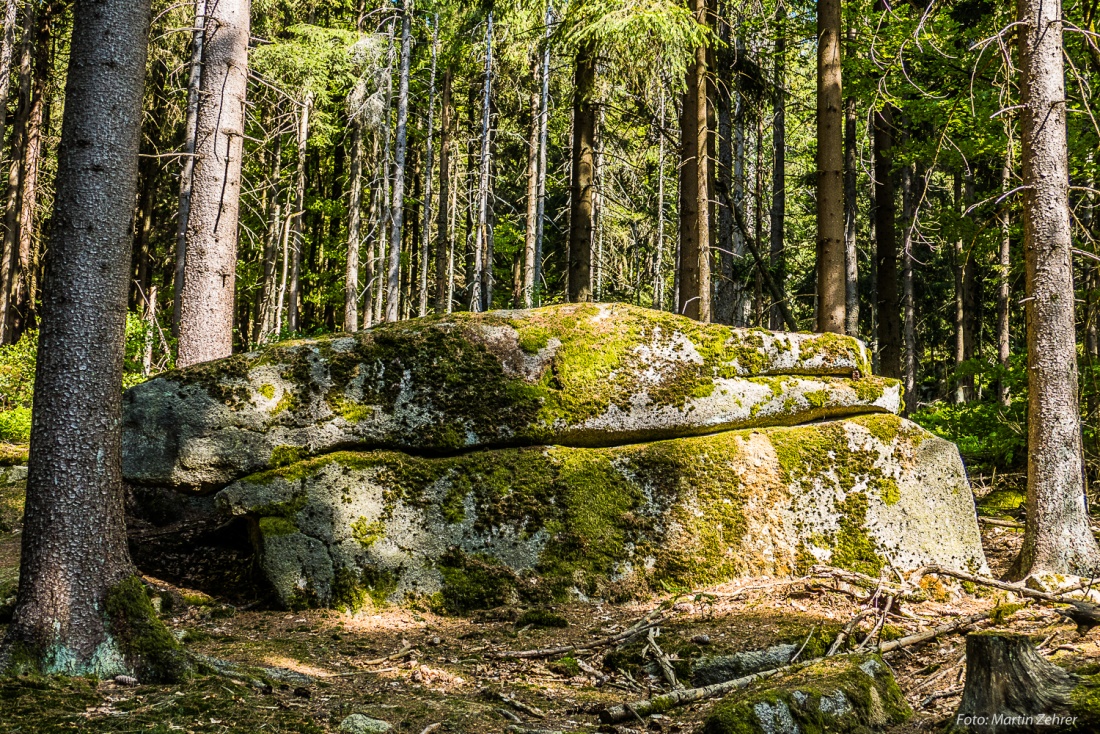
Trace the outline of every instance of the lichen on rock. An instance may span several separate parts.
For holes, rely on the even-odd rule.
[[[248,518],[254,525],[260,567],[284,606],[340,605],[424,597],[443,611],[456,612],[513,602],[571,598],[627,598],[671,584],[690,586],[758,574],[781,575],[798,571],[806,556],[861,571],[876,571],[886,557],[900,569],[935,562],[957,568],[984,568],[972,502],[954,446],[895,416],[871,416],[811,425],[735,431],[610,448],[528,447],[483,450],[450,457],[423,457],[395,451],[337,452],[241,479],[216,495],[215,504],[225,516]]]
[[[623,304],[569,304],[530,310],[437,316],[378,326],[365,332],[278,343],[256,351],[166,374],[128,390],[124,408],[124,473],[130,482],[209,492],[239,477],[286,463],[290,449],[304,457],[347,447],[450,452],[478,447],[553,444],[600,446],[677,437],[757,425],[784,425],[869,412],[897,412],[901,400],[898,382],[870,376],[867,350],[858,340],[838,335],[791,334],[699,323],[682,317]]]
[[[764,679],[730,695],[714,707],[701,729],[701,734],[777,734],[781,733],[822,734],[829,732],[861,732],[878,730],[904,723],[913,714],[888,666],[875,654],[839,656],[816,661],[777,678]]]

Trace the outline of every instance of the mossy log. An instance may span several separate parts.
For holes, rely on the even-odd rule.
[[[123,465],[127,482],[202,492],[218,489],[238,478],[340,448],[382,448],[439,454],[479,448],[534,445],[609,446],[754,426],[792,425],[816,419],[899,411],[901,396],[898,381],[871,376],[867,348],[856,339],[834,334],[791,334],[699,323],[683,317],[622,304],[567,304],[531,310],[449,314],[381,325],[367,331],[273,344],[260,350],[166,374],[130,389],[124,399]]]
[[[1077,677],[1046,660],[1039,652],[1029,636],[997,631],[970,633],[966,642],[966,682],[961,702],[954,718],[955,731],[979,734],[1065,730],[1072,717],[1072,693],[1078,682]]]

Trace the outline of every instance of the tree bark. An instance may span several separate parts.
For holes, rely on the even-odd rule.
[[[658,310],[664,310],[665,306],[664,283],[664,271],[665,209],[665,118],[666,108],[664,84],[662,80],[660,92],[658,171],[657,210],[657,234],[656,253],[654,267],[654,307]]]
[[[448,269],[451,244],[450,232],[451,192],[451,140],[453,123],[452,88],[453,70],[449,66],[443,71],[441,122],[440,127],[440,187],[436,241],[435,264],[436,291],[435,300],[435,313],[448,313],[451,297]]]
[[[219,0],[209,10],[209,17],[204,25],[203,66],[199,98],[191,206],[187,224],[185,262],[180,313],[179,345],[177,367],[183,367],[228,356],[232,353],[237,239],[247,80],[247,54],[250,25],[248,0]]]
[[[954,254],[955,258],[954,276],[955,286],[955,363],[957,368],[974,357],[974,327],[976,304],[974,300],[974,262],[968,245],[961,232],[955,242]],[[965,219],[967,206],[973,202],[974,184],[972,174],[967,174],[965,178],[961,173],[955,175],[955,202],[961,219]],[[974,399],[975,384],[973,375],[958,378],[956,385],[955,402],[961,404]]]
[[[492,272],[491,242],[488,217],[490,186],[491,142],[491,102],[493,15],[491,11],[487,16],[485,52],[484,82],[482,100],[481,144],[476,204],[477,208],[477,217],[474,247],[474,266],[470,305],[471,311],[478,312],[491,308]]]
[[[709,141],[707,80],[707,48],[702,45],[695,50],[694,61],[688,64],[681,116],[681,156],[680,179],[681,225],[678,265],[679,278],[678,310],[681,314],[708,323],[711,319],[710,227],[709,222],[710,199],[709,195],[710,171],[708,152]],[[692,11],[700,25],[708,22],[706,0],[692,0]]]
[[[421,259],[420,266],[420,287],[418,316],[422,317],[427,314],[428,302],[428,280],[432,214],[433,149],[436,66],[438,50],[438,12],[434,17],[432,35],[431,63],[429,87],[428,118],[426,141],[426,171],[424,181],[424,206]]]
[[[1075,676],[1044,658],[1028,636],[1020,634],[980,632],[968,634],[966,641],[966,684],[954,721],[961,723],[959,729],[977,734],[993,734],[1016,729],[1004,724],[997,725],[997,720],[1030,719],[1042,715],[1051,715],[1068,712],[1071,692],[1076,681]]]
[[[1008,370],[1011,345],[1010,320],[1011,298],[1011,245],[1010,214],[1006,205],[1000,215],[1000,224],[1001,236],[998,257],[997,329],[998,347],[998,361],[1002,368]],[[1010,121],[1006,123],[1007,148],[1002,169],[1001,186],[1003,192],[1010,191],[1013,160],[1013,148],[1012,125]],[[998,402],[1007,407],[1011,401],[1007,380],[999,379],[997,385]]]
[[[410,0],[405,0],[402,14],[401,49],[398,86],[397,117],[394,152],[392,202],[390,217],[391,234],[389,248],[385,318],[386,322],[394,322],[400,319],[400,266],[403,232],[405,171],[409,90],[409,73],[411,50],[411,12]]]
[[[527,200],[522,274],[521,301],[524,308],[531,308],[534,304],[536,245],[538,225],[539,191],[540,96],[536,90],[530,93],[529,106],[531,116],[528,139],[527,164]],[[535,82],[539,82],[541,59],[535,56],[534,72],[533,77]]]
[[[771,275],[779,291],[779,299],[785,298],[785,278],[784,237],[786,194],[785,187],[785,159],[786,105],[785,82],[786,42],[786,8],[784,2],[778,2],[776,9],[776,38],[775,42],[773,148],[772,189],[772,205],[770,213],[770,251],[769,255]],[[782,329],[784,324],[779,302],[772,302],[769,314],[769,328],[776,330]]]
[[[301,325],[301,308],[300,277],[303,241],[303,220],[305,204],[307,153],[311,115],[314,97],[312,91],[306,91],[299,114],[296,142],[297,148],[297,160],[295,182],[295,197],[292,211],[287,213],[290,223],[289,234],[289,280],[287,288],[286,319],[286,329],[291,332],[297,332]]]
[[[595,133],[597,116],[595,98],[596,61],[594,48],[586,43],[578,50],[575,61],[569,231],[568,300],[572,302],[592,301],[592,244],[594,229],[593,199],[595,182]]]
[[[921,177],[915,169],[915,164],[911,164],[902,171],[903,205],[903,216],[904,222],[902,246],[903,264],[902,279],[903,334],[905,347],[902,380],[905,399],[903,415],[909,415],[917,403],[916,386],[918,357],[917,353],[915,301],[913,263],[913,226],[916,216],[916,193]]]
[[[275,137],[275,145],[273,153],[273,170],[268,183],[268,197],[270,204],[270,212],[267,232],[265,236],[263,256],[259,316],[253,332],[253,343],[262,343],[270,337],[274,329],[274,320],[277,269],[282,226],[283,211],[280,187],[282,168],[282,135],[279,131]]]
[[[543,290],[542,270],[546,193],[548,134],[550,60],[550,37],[552,25],[552,10],[549,0],[547,0],[545,14],[544,47],[542,57],[539,121],[538,200],[536,222],[535,254],[533,280],[534,286],[533,299],[534,305],[541,305],[541,294]]]
[[[362,172],[362,124],[357,120],[352,122],[352,133],[349,177],[350,181],[348,230],[345,269],[345,296],[343,330],[347,332],[358,331],[359,260],[361,242]]]
[[[843,333],[845,328],[845,272],[842,105],[841,61],[840,56],[841,0],[820,0],[817,7],[818,54],[817,99],[817,331]]]
[[[901,379],[901,328],[898,286],[895,209],[896,205],[892,166],[894,137],[893,108],[888,105],[874,113],[873,145],[874,151],[876,258],[876,269],[879,361],[880,371],[883,376],[895,379]]]
[[[43,302],[19,589],[14,613],[0,657],[0,670],[108,677],[136,673],[149,682],[181,672],[169,659],[178,654],[178,645],[155,616],[130,563],[124,525],[121,456],[122,369],[131,244],[150,11],[149,1],[102,0],[76,3],[58,165],[57,188]]]
[[[845,101],[844,144],[845,169],[844,174],[845,214],[844,238],[845,246],[845,333],[854,337],[859,337],[859,280],[857,237],[857,148],[857,102],[855,96],[849,95]],[[854,48],[856,39],[855,29],[850,22],[847,33],[848,49]]]
[[[7,118],[7,102],[9,95],[13,53],[15,38],[15,29],[19,3],[15,0],[6,0],[0,39],[0,100],[4,100],[4,104],[0,104],[0,143],[5,138]],[[8,343],[12,340],[7,325],[10,303],[11,283],[16,274],[11,265],[14,241],[9,244],[5,241],[0,247],[0,345]]]
[[[1090,530],[1084,481],[1076,357],[1072,243],[1068,202],[1068,169],[1066,139],[1066,113],[1060,0],[1017,0],[1021,104],[1023,202],[1029,390],[1028,395],[1028,480],[1027,521],[1023,545],[1013,572],[1019,578],[1036,572],[1093,575],[1100,566],[1100,550]]]

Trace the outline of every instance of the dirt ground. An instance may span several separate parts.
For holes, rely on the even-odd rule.
[[[808,649],[832,641],[841,627],[868,605],[872,593],[828,578],[793,581],[746,579],[711,589],[685,591],[642,603],[623,605],[571,604],[536,610],[501,608],[466,618],[445,617],[414,608],[396,607],[354,615],[325,611],[284,612],[236,609],[196,595],[161,594],[177,603],[162,611],[166,622],[192,652],[222,662],[223,673],[167,687],[74,679],[0,680],[0,732],[335,732],[346,715],[360,713],[392,723],[395,732],[495,733],[509,731],[546,732],[695,732],[713,702],[705,702],[617,727],[600,728],[594,712],[610,704],[638,700],[668,689],[658,670],[642,657],[645,638],[627,645],[534,660],[500,660],[495,653],[589,643],[613,636],[653,613],[668,617],[660,625],[659,646],[674,658],[761,649],[780,642],[804,643]],[[915,714],[894,732],[934,731],[941,726],[957,706],[965,672],[964,635],[954,634],[886,655]],[[938,585],[931,590],[940,600],[897,605],[885,620],[882,638],[898,637],[1013,600],[1003,592]],[[1002,626],[1036,635],[1053,661],[1076,668],[1100,663],[1100,630],[1081,638],[1050,606],[1030,605],[1010,616]],[[0,488],[0,601],[12,594],[18,559],[20,498],[16,488]],[[1004,572],[1021,540],[1018,530],[986,526],[984,536],[994,576]],[[863,625],[864,635],[881,615],[871,614]]]

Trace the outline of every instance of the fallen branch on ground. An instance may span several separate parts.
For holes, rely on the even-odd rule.
[[[659,618],[628,629],[615,635],[588,643],[576,645],[567,645],[550,648],[516,651],[502,651],[491,653],[492,657],[500,659],[536,659],[562,656],[574,652],[586,651],[625,643],[661,624],[667,618]]]
[[[1035,590],[1018,583],[1005,582],[990,578],[950,569],[937,565],[930,565],[918,569],[910,578],[911,583],[918,583],[923,576],[930,574],[942,575],[977,584],[1012,592],[1018,595],[1055,603],[1068,603],[1066,595],[1075,591],[1080,590],[1092,584],[1083,582],[1074,587],[1062,591],[1056,594]]]

